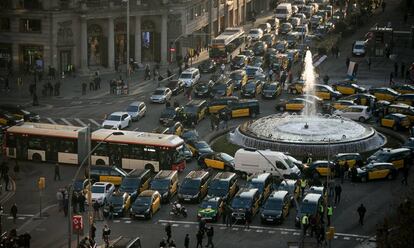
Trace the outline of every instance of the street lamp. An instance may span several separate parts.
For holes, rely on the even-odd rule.
[[[128,94],[130,89],[129,86],[131,85],[129,84],[130,68],[130,42],[129,38],[130,22],[130,7],[129,0],[122,0],[122,2],[127,3],[126,12],[126,18],[127,18],[126,22],[127,28],[126,26],[127,36],[127,56],[126,54],[127,59],[126,66],[127,64],[126,74],[126,78],[128,89]],[[134,48],[137,49],[139,48]]]
[[[82,168],[87,161],[88,163],[88,179],[90,183],[90,157],[107,139],[113,135],[117,136],[120,135],[124,135],[124,133],[119,131],[116,131],[109,134],[101,141],[90,151],[89,152],[82,161],[77,170],[73,178],[71,184],[67,187],[69,187],[68,192],[68,248],[71,248],[71,238],[72,234],[71,229],[71,219],[72,215],[71,210],[71,196],[73,193],[73,186]],[[90,199],[91,190],[91,185],[89,182],[88,191],[88,202],[91,198]],[[90,219],[90,217],[89,219],[91,203],[90,205],[89,203],[88,210],[88,223]],[[88,232],[91,231],[89,230],[90,226],[89,224]]]

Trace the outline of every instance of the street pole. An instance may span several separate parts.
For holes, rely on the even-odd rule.
[[[127,1],[127,23],[127,44],[127,71],[126,78],[128,90],[128,94],[129,94],[130,86],[129,82],[130,70],[130,41],[129,37],[130,25],[130,5],[129,0],[125,0]],[[138,49],[137,47],[136,49]]]

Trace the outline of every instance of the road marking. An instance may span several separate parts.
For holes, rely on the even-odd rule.
[[[343,237],[344,240],[350,240],[350,237]]]
[[[273,234],[277,232],[274,231],[268,231],[269,234]]]
[[[124,222],[127,224],[130,224],[131,222],[132,221],[128,220]]]
[[[64,124],[70,125],[68,126],[73,126],[69,121],[64,118],[61,118],[62,121],[66,123]]]
[[[284,235],[288,234],[289,233],[285,231],[281,231],[281,234]]]
[[[250,232],[252,230],[250,229],[244,229],[245,232]]]
[[[99,127],[101,126],[99,123],[92,119],[88,119],[89,121]]]
[[[53,119],[49,117],[50,118],[46,118],[49,122],[56,125],[57,124]]]
[[[347,236],[357,238],[367,239],[371,238],[369,236],[354,234],[340,233],[336,233],[336,235],[341,236]]]
[[[80,124],[82,125],[80,126],[86,127],[87,125],[78,118],[75,118],[75,122],[76,121]]]
[[[257,229],[256,232],[258,233],[262,233],[263,231],[264,230]]]
[[[337,237],[335,234],[334,239],[338,239],[338,235]]]
[[[178,224],[172,224],[172,227],[178,227],[180,225]]]
[[[113,220],[114,223],[120,223],[120,220]]]
[[[189,224],[185,224],[184,226],[185,228],[189,228],[191,226]]]
[[[227,229],[227,227],[221,227],[218,229],[222,230]]]
[[[294,232],[293,235],[295,236],[299,236],[301,234],[298,232]]]
[[[232,230],[237,231],[240,229],[238,228],[232,228]]]

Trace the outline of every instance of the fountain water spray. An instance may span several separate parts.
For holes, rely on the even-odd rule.
[[[308,96],[311,95],[315,95],[315,85],[316,77],[314,69],[312,57],[312,53],[308,50],[307,49],[304,64],[304,70],[302,74],[302,78],[303,78],[305,83],[304,92],[306,92],[307,96],[306,97],[307,100],[313,102],[313,104],[305,104],[304,110],[303,111],[303,115],[307,117],[311,117],[316,115],[316,104],[314,100],[314,98]]]

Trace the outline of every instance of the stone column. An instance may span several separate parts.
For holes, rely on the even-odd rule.
[[[114,29],[114,21],[113,17],[109,17],[108,20],[108,68],[112,70],[114,69],[115,54]]]
[[[141,63],[142,62],[141,57],[141,53],[142,43],[141,45],[142,40],[141,33],[142,33],[141,28],[141,17],[139,16],[135,16],[135,60],[137,63]]]
[[[168,16],[165,14],[163,16],[162,14],[161,25],[161,64],[166,64],[168,63],[167,58],[168,51],[167,50],[168,45],[167,42],[167,36],[168,32],[167,27]]]
[[[216,0],[217,2],[217,30],[216,34],[217,36],[220,32],[220,0]]]
[[[82,18],[81,16],[80,25],[80,53],[81,57],[80,62],[80,69],[82,72],[86,72],[88,69],[88,52],[87,33],[87,22],[86,18]]]
[[[243,0],[244,5],[243,12],[243,24],[246,24],[247,22],[247,0]]]

